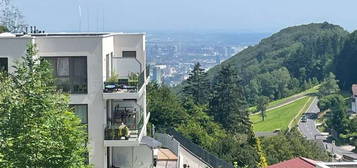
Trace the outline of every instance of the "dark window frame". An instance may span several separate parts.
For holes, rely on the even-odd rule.
[[[131,50],[125,50],[123,51],[122,52],[122,57],[125,58],[137,58],[137,51],[133,50],[129,51]],[[127,56],[125,56],[125,52],[126,53],[130,54]],[[133,53],[135,53],[135,56],[130,55]]]
[[[88,144],[89,136],[89,127],[88,129],[89,124],[88,115],[89,117],[88,113],[89,114],[88,108],[88,104],[69,104],[69,107],[74,110],[75,110],[74,107],[75,106],[86,106],[86,119],[87,123],[86,124],[82,123],[82,122],[81,120],[81,124],[85,126],[86,127],[87,137],[86,143],[85,146],[89,145]],[[89,164],[89,153],[87,152],[85,153],[84,154],[85,159],[86,157],[85,162],[87,164]],[[75,111],[73,111],[73,112],[76,116]]]
[[[86,126],[87,136],[89,132],[88,133],[89,129],[88,131],[89,119],[88,121],[89,115],[88,116],[89,112],[88,109],[88,104],[69,104],[69,106],[72,110],[73,108],[73,112],[76,116],[74,109],[75,111],[74,106],[85,106],[86,107],[86,111],[87,115],[86,113],[86,119],[87,123],[82,123],[82,122],[81,120],[81,124]]]
[[[4,70],[6,71],[4,72],[8,72],[9,68],[9,58],[7,57],[0,57],[0,61],[2,59],[6,60],[6,65]],[[0,65],[1,65],[1,64],[0,63]],[[1,69],[0,68],[0,70],[1,70]]]
[[[57,74],[53,77],[56,79],[58,78],[59,79],[70,78],[71,74],[70,71],[71,67],[70,63],[71,61],[71,57],[72,59],[79,58],[85,58],[86,68],[86,81],[85,83],[86,87],[85,91],[81,92],[69,91],[63,91],[70,94],[88,94],[88,62],[88,57],[86,56],[41,56],[39,57],[45,59],[43,60],[50,59],[67,58],[69,59],[69,76],[58,76],[57,73],[57,67],[56,67],[53,69],[55,74]],[[47,60],[50,64],[51,64],[51,62]]]

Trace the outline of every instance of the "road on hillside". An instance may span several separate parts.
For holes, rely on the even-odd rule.
[[[305,115],[307,116],[307,120],[306,122],[302,122],[300,121],[298,126],[301,133],[309,140],[311,140],[322,141],[325,149],[330,152],[336,154],[340,156],[347,155],[352,157],[357,158],[357,154],[346,150],[340,147],[334,145],[331,143],[323,141],[326,140],[326,137],[322,136],[320,132],[316,127],[316,123],[315,121],[317,117],[317,113],[321,111],[320,110],[317,105],[318,101],[317,97],[312,103],[308,110],[306,111]]]

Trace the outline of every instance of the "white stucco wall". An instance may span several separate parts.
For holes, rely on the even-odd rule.
[[[107,166],[107,156],[106,149],[104,146],[104,127],[106,123],[106,102],[103,98],[103,83],[106,79],[106,55],[112,53],[127,50],[133,50],[137,51],[138,60],[143,61],[141,65],[144,67],[146,66],[145,59],[145,36],[142,34],[133,34],[127,35],[121,34],[117,35],[95,36],[58,36],[24,37],[0,38],[0,57],[7,57],[9,61],[9,72],[13,72],[14,61],[19,60],[25,53],[27,44],[31,42],[37,45],[39,56],[53,57],[58,56],[87,56],[87,68],[88,94],[70,94],[70,104],[88,104],[88,125],[89,147],[90,154],[89,161],[92,164],[97,168],[102,168]],[[144,91],[142,96],[133,104],[141,106],[145,113],[146,111],[146,91]],[[147,152],[145,148],[140,147],[136,150],[138,155]],[[117,149],[115,153],[121,154]],[[130,101],[128,105],[134,102]],[[122,68],[127,68],[123,66]]]
[[[136,51],[137,57],[136,56],[137,59],[142,65],[141,69],[144,70],[145,68],[146,58],[145,39],[145,35],[143,34],[119,34],[114,36],[114,44],[115,48],[114,49],[114,53],[116,57],[122,57],[122,52],[125,51]]]
[[[21,60],[21,56],[22,57],[25,55],[27,47],[26,46],[31,43],[32,40],[33,39],[24,37],[25,38],[0,38],[0,58],[8,58],[8,64],[9,72],[13,72],[14,70],[15,69],[11,67],[15,65],[15,63],[16,60]]]
[[[141,146],[131,147],[114,147],[112,148],[113,158],[113,163],[116,167],[125,168],[149,168],[152,166],[153,160],[153,153],[152,149],[145,145],[139,145]]]
[[[190,166],[190,168],[209,168],[211,167],[207,164],[203,162],[199,159],[192,153],[187,150],[181,146],[179,148],[179,167],[182,168],[183,168],[184,163],[185,164]]]

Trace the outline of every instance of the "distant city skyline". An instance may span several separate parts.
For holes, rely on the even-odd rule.
[[[86,32],[107,31],[124,31],[129,32],[134,31],[149,32],[162,31],[195,32],[199,31],[204,32],[259,32],[272,33],[286,27],[315,22],[327,22],[340,25],[349,31],[357,30],[357,21],[355,9],[357,5],[357,1],[351,0],[340,1],[324,0],[301,0],[297,1],[275,0],[268,1],[256,0],[245,1],[239,0],[106,0],[102,1],[98,0],[30,0],[12,0],[14,4],[23,12],[26,22],[30,25],[35,25],[42,29],[52,32],[65,31],[82,31]]]

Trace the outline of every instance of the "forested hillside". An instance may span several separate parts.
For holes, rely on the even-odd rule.
[[[344,42],[349,33],[339,26],[330,24],[326,23],[311,24],[291,27],[284,29],[268,38],[264,39],[258,44],[248,48],[208,71],[208,75],[211,80],[223,66],[231,65],[237,70],[239,75],[243,81],[242,83],[245,87],[247,101],[250,105],[255,104],[259,96],[266,96],[273,100],[282,98],[307,88],[328,76],[329,72],[334,71],[334,58],[341,52]]]
[[[255,105],[259,111],[264,111],[265,106],[272,100],[280,99],[312,87],[317,84],[321,84],[319,91],[320,95],[336,94],[338,89],[334,73],[340,81],[340,85],[348,90],[352,83],[357,83],[357,71],[353,69],[357,61],[357,31],[350,34],[339,26],[326,23],[317,23],[286,28],[268,38],[262,40],[259,44],[249,47],[221,64],[211,69],[207,72],[197,63],[191,72],[190,77],[179,86],[175,88],[177,95],[165,86],[150,85],[148,89],[149,109],[152,114],[151,121],[161,133],[168,128],[174,128],[195,143],[229,162],[237,162],[239,166],[262,167],[267,164],[272,164],[299,156],[307,157],[318,160],[328,160],[328,154],[324,152],[314,143],[306,140],[296,131],[283,131],[278,137],[258,139],[254,136],[247,107]],[[285,147],[278,153],[272,153],[284,143]],[[274,142],[280,138],[285,140],[278,143]],[[341,133],[348,135],[348,130]]]
[[[340,87],[345,90],[350,90],[352,84],[356,84],[357,82],[357,68],[356,70],[357,64],[357,31],[355,31],[349,35],[341,52],[336,58],[336,76],[339,81]]]

